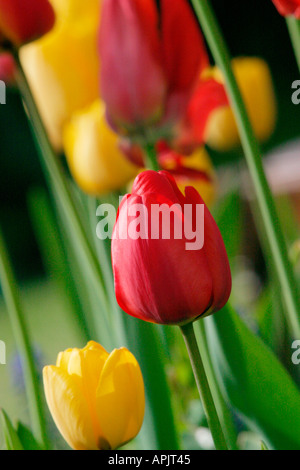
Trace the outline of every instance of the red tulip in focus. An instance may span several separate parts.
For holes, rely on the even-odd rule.
[[[281,15],[286,16],[294,16],[299,19],[300,19],[300,0],[272,0]]]
[[[129,314],[146,321],[162,324],[177,324],[182,325],[203,316],[209,315],[221,309],[227,303],[231,290],[231,273],[225,247],[218,227],[197,191],[191,187],[186,187],[184,196],[177,186],[173,177],[167,172],[145,171],[136,178],[131,195],[127,195],[122,201],[114,229],[112,245],[112,256],[116,296],[120,307]]]
[[[159,12],[155,0],[103,0],[99,41],[99,50],[101,62],[101,95],[106,104],[109,121],[122,133],[143,131],[149,125],[172,127],[182,117],[201,71],[208,66],[208,58],[202,36],[187,0],[161,0]]]
[[[0,0],[0,35],[18,47],[26,43],[34,40],[42,36],[51,30],[55,21],[55,16],[53,8],[48,0]]]

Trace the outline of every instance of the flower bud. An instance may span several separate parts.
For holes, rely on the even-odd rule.
[[[45,393],[47,402],[53,418],[60,432],[69,445],[75,450],[109,450],[118,448],[134,438],[139,432],[143,422],[145,405],[144,385],[140,368],[134,356],[125,348],[118,349],[109,354],[99,344],[90,341],[84,349],[68,349],[58,355],[56,366],[46,366],[43,371]]]

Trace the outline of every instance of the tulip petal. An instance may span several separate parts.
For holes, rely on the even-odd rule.
[[[212,298],[212,281],[204,250],[190,251],[186,249],[187,239],[183,236],[177,240],[174,234],[174,225],[182,227],[182,235],[184,235],[183,218],[183,203],[190,204],[194,202],[185,198],[177,186],[173,177],[168,173],[163,171],[158,173],[147,171],[138,177],[133,189],[135,193],[122,201],[116,226],[113,235],[112,254],[116,294],[118,303],[123,310],[135,317],[148,321],[163,324],[180,324],[191,318],[197,318],[210,307]],[[140,203],[145,209],[145,217],[149,217],[148,222],[148,234],[147,239],[133,239],[127,231],[131,223],[126,204],[130,207]],[[162,235],[162,231],[166,226],[154,227],[152,216],[153,206],[162,206],[163,204],[175,211],[173,219],[170,211],[170,233]],[[153,227],[159,232],[159,239],[153,237]],[[180,211],[176,212],[175,205],[179,205]]]
[[[54,366],[46,366],[43,371],[44,385],[47,402],[56,425],[64,438],[74,450],[97,450],[98,448],[93,429],[92,423],[88,406],[82,394],[80,387],[74,378],[68,375],[65,371]]]
[[[105,438],[109,443],[111,448],[115,449],[119,447],[135,437],[138,433],[142,425],[144,414],[145,405],[144,388],[143,380],[139,365],[133,355],[126,348],[122,348],[112,352],[109,357],[103,369],[99,383],[97,393],[97,410],[98,416]]]
[[[50,2],[47,0],[32,0],[28,1],[22,0],[0,0],[0,29],[3,35],[18,46],[42,36],[51,30],[55,22],[55,14]]]
[[[197,22],[190,6],[186,0],[161,0],[161,21],[162,37],[164,53],[164,66],[168,75],[170,90],[183,90],[188,89],[195,84],[195,82],[200,73],[209,65],[209,58],[205,47],[204,40]]]
[[[107,106],[109,117],[117,124],[126,125],[142,123],[146,121],[151,121],[161,113],[161,107],[165,94],[165,78],[162,68],[158,29],[158,13],[154,0],[103,0],[102,17],[99,40],[99,49],[101,60],[101,94]]]

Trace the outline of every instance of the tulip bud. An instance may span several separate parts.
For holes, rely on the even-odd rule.
[[[44,35],[50,31],[54,25],[55,21],[55,14],[50,2],[47,0],[0,0],[0,31],[3,37],[18,47],[24,44],[32,41]]]
[[[59,430],[66,441],[75,450],[107,450],[116,449],[136,437],[142,425],[144,416],[145,401],[143,380],[140,368],[134,356],[125,348],[118,349],[109,354],[98,344],[90,341],[84,349],[69,349],[59,354],[56,366],[46,366],[43,371],[45,395],[50,411]]]
[[[270,71],[266,62],[258,58],[237,58],[232,61],[233,69],[245,103],[253,129],[258,140],[264,142],[271,136],[275,128],[277,116],[277,105],[273,83]],[[239,133],[233,111],[229,106],[224,106],[216,109],[211,113],[207,121],[204,134],[204,140],[210,147],[219,151],[228,151],[240,144],[240,140]],[[212,77],[221,83],[224,83],[222,74],[218,68],[215,67],[205,72],[208,77]]]
[[[274,4],[278,10],[281,15],[286,16],[294,16],[298,19],[300,19],[300,0],[272,0]]]
[[[231,275],[228,258],[220,232],[216,224],[201,197],[193,187],[186,187],[184,196],[177,186],[173,177],[167,172],[145,171],[136,178],[131,195],[127,195],[121,203],[113,233],[112,248],[112,258],[116,297],[121,308],[130,315],[146,321],[162,324],[183,324],[193,321],[199,317],[209,315],[219,310],[227,303],[231,290]]]
[[[99,195],[120,189],[126,185],[129,181],[137,175],[138,171],[138,167],[129,162],[119,149],[118,138],[108,126],[105,117],[105,108],[102,102],[99,100],[86,109],[74,114],[70,121],[64,128],[64,147],[66,156],[70,170],[75,180],[81,189],[88,194]]]
[[[203,40],[196,21],[187,0],[161,0],[159,13],[155,0],[103,0],[102,17],[99,38],[99,49],[101,65],[101,95],[106,103],[109,119],[121,134],[134,134],[143,135],[146,127],[150,125],[155,129],[161,126],[170,127],[181,118],[200,72],[209,63]]]

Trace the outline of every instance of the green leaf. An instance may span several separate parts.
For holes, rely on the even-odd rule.
[[[238,315],[231,307],[227,306],[220,313],[205,319],[209,348],[213,363],[225,396],[235,409],[239,411],[251,428],[257,432],[261,433],[270,447],[279,450],[300,450],[300,434],[296,431],[300,430],[300,393],[290,376],[273,353],[246,325]]]
[[[0,410],[0,415],[3,429],[5,442],[6,446],[6,450],[24,450],[18,435],[11,422],[4,410]]]

